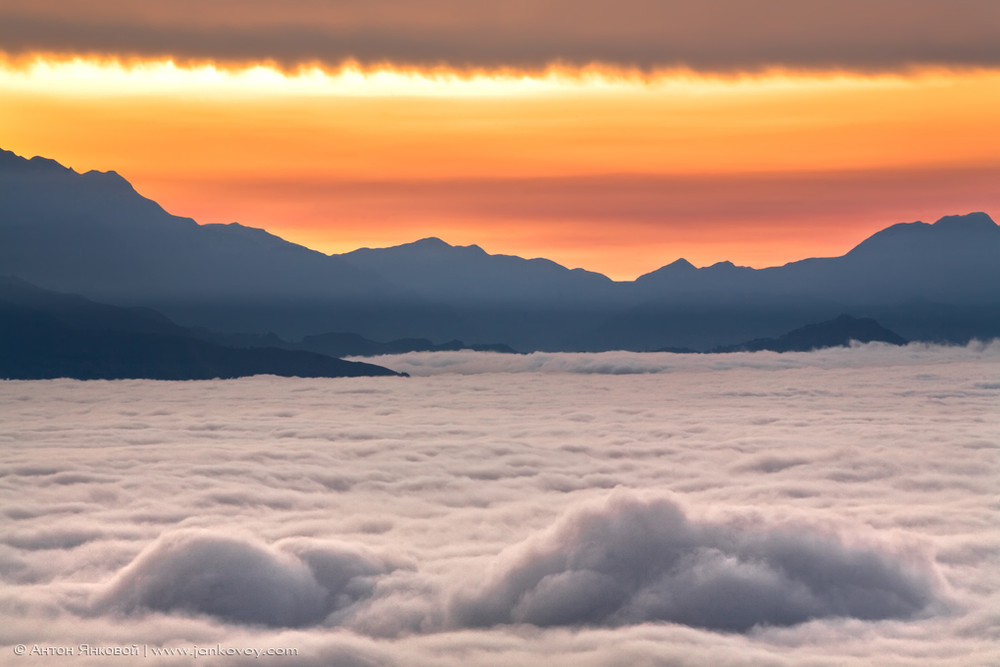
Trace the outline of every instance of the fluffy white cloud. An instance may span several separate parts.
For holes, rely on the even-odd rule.
[[[246,538],[219,536],[206,531],[180,531],[164,534],[118,574],[108,587],[96,597],[94,608],[98,611],[118,610],[128,612],[144,609],[206,614],[226,621],[284,627],[293,627],[316,624],[333,614],[371,595],[376,577],[393,569],[392,565],[360,549],[302,539],[286,541],[273,548]]]
[[[542,626],[587,624],[615,626],[661,620],[722,631],[746,631],[758,625],[793,625],[817,618],[834,616],[866,619],[909,618],[923,611],[933,599],[931,577],[875,549],[847,548],[836,539],[802,527],[777,529],[690,522],[676,504],[664,498],[642,502],[627,495],[615,495],[606,505],[570,514],[551,530],[501,555],[502,566],[489,584],[456,604],[457,621],[472,626],[516,622]]]

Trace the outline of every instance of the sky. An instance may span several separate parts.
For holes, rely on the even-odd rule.
[[[302,379],[265,377],[196,382],[58,380],[0,383],[0,577],[0,651],[9,665],[15,649],[73,648],[75,657],[28,655],[24,665],[104,665],[137,660],[80,655],[80,645],[144,650],[143,664],[180,664],[148,653],[152,649],[285,649],[283,657],[199,655],[195,664],[327,666],[572,665],[933,665],[998,664],[998,427],[991,417],[1000,398],[1000,347],[995,343],[960,347],[868,345],[803,353],[740,353],[727,355],[415,353],[392,358],[411,378]]]
[[[168,4],[109,0],[0,1],[0,147],[27,157],[44,155],[79,170],[115,170],[172,213],[207,223],[239,221],[327,253],[400,244],[435,235],[455,245],[478,244],[489,252],[537,256],[629,280],[683,256],[700,267],[722,260],[762,268],[812,256],[838,256],[886,225],[977,211],[1000,212],[1000,41],[1000,6],[992,0],[777,0],[488,2],[458,1],[179,0]]]

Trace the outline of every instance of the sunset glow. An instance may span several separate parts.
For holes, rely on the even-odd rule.
[[[158,664],[433,667],[617,667],[621,665],[998,665],[1000,368],[1000,0],[0,0],[0,608],[0,663],[53,667],[147,661]]]
[[[170,59],[130,60],[33,56],[7,60],[0,70],[2,147],[20,154],[49,156],[78,170],[116,170],[173,213],[205,223],[239,221],[328,253],[403,243],[433,235],[455,244],[477,243],[492,252],[545,257],[627,279],[684,256],[699,266],[725,260],[760,267],[812,256],[841,254],[868,234],[894,222],[1000,207],[1000,131],[1000,70],[925,69],[903,74],[860,74],[843,71],[774,71],[752,75],[703,74],[679,69],[646,72],[610,67],[474,70],[314,65],[285,70],[269,65],[177,64]]]

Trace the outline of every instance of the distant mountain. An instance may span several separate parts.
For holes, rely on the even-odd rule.
[[[908,339],[958,342],[1000,336],[1000,228],[984,213],[945,217],[932,225],[920,222],[894,225],[870,237],[842,257],[808,259],[759,270],[723,262],[700,269],[681,259],[630,282],[615,282],[597,273],[563,267],[551,261],[489,254],[477,246],[457,247],[433,237],[400,246],[327,256],[242,225],[203,225],[171,215],[138,194],[115,172],[79,174],[52,161],[0,152],[0,274],[14,275],[46,288],[77,293],[112,305],[153,307],[182,326],[203,327],[224,333],[263,335],[271,331],[282,339],[298,339],[323,332],[352,332],[369,341],[424,339],[438,346],[453,340],[496,340],[519,350],[648,350],[666,346],[704,350],[757,338],[766,338],[846,312],[875,319]]]
[[[125,308],[95,302],[80,295],[45,290],[16,277],[0,275],[0,305],[10,310],[14,309],[35,311],[66,327],[85,330],[159,334],[184,336],[189,335],[188,330],[176,324],[160,313],[150,308],[140,307]]]
[[[471,350],[513,354],[517,352],[505,344],[467,344],[457,339],[443,343],[436,344],[427,339],[419,338],[398,339],[386,342],[374,341],[353,333],[328,333],[304,337],[296,347],[338,357],[357,356],[374,356],[392,354],[402,354],[410,352]]]
[[[393,371],[376,365],[345,361],[317,353],[269,348],[235,349],[200,340],[154,311],[119,308],[93,302],[78,296],[60,294],[34,287],[20,280],[0,277],[0,379],[45,379],[49,378],[104,379],[141,378],[171,380],[229,378],[262,374],[305,377],[342,377],[399,375]]]
[[[290,341],[280,338],[275,333],[258,334],[221,333],[204,329],[193,329],[192,333],[200,338],[229,347],[274,347],[292,350],[305,350],[336,357],[359,356],[375,356],[389,354],[401,354],[410,352],[471,350],[513,354],[518,353],[505,344],[467,344],[457,339],[442,343],[436,343],[424,338],[408,338],[382,342],[369,339],[354,333],[346,332],[335,332],[306,336],[300,341]]]
[[[718,347],[710,351],[716,353],[769,350],[777,352],[808,351],[826,348],[849,346],[853,340],[863,343],[882,342],[894,345],[904,345],[908,342],[897,334],[883,327],[871,318],[858,318],[844,314],[832,320],[800,327],[775,338],[756,339],[741,344]]]
[[[363,248],[338,256],[395,284],[405,285],[419,294],[453,303],[488,303],[494,305],[505,303],[550,303],[554,300],[591,302],[595,298],[613,298],[616,293],[613,281],[601,274],[580,269],[569,269],[547,259],[525,259],[514,256],[488,254],[478,246],[452,246],[440,239],[431,237],[400,246],[378,249]]]
[[[628,296],[618,285],[604,275],[580,269],[569,269],[547,259],[526,259],[513,256],[488,254],[478,246],[452,246],[437,238],[426,238],[412,243],[381,249],[365,248],[337,256],[393,284],[402,285],[427,302],[443,304],[460,318],[462,324],[449,330],[448,336],[421,335],[416,337],[471,340],[499,340],[519,349],[575,349],[587,346],[586,338],[596,321],[611,317],[625,307]]]
[[[702,297],[721,293],[743,295],[793,296],[874,304],[918,299],[959,303],[996,302],[1000,299],[1000,228],[987,214],[979,212],[961,216],[947,216],[932,224],[920,222],[896,224],[869,237],[842,257],[805,259],[781,266],[756,270],[724,262],[697,270],[683,259],[638,278],[634,284],[645,296],[686,295]]]
[[[759,270],[722,263],[700,269],[679,261],[637,279],[633,285],[641,295],[640,303],[603,328],[605,339],[622,341],[629,348],[661,347],[666,340],[672,346],[706,350],[752,338],[772,337],[806,323],[826,320],[847,311],[876,319],[911,340],[958,342],[1000,336],[1000,228],[983,212],[962,216],[948,216],[931,225],[921,222],[893,225],[866,240],[842,257],[808,259]]]

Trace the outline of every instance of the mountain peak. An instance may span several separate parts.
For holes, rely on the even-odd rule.
[[[912,248],[923,247],[928,254],[939,255],[943,252],[940,243],[945,239],[951,237],[966,237],[970,235],[984,239],[990,239],[1000,228],[987,213],[975,212],[970,214],[945,216],[932,224],[922,222],[898,223],[877,232],[863,241],[849,252],[848,256],[856,256],[867,253],[881,253],[885,251],[886,245],[903,243]]]
[[[697,275],[698,268],[682,257],[673,262],[663,266],[649,273],[640,276],[636,279],[635,283],[647,283],[651,281],[655,282],[663,279],[666,277],[676,278],[678,274]]]
[[[696,267],[694,265],[684,258],[680,258],[665,266],[664,268],[669,268],[691,270],[696,270]]]
[[[932,226],[940,228],[954,228],[960,226],[965,228],[989,229],[999,227],[986,212],[973,212],[963,215],[953,215],[945,216],[936,221]]]
[[[383,250],[401,249],[414,250],[433,253],[446,252],[452,251],[452,254],[479,255],[489,255],[479,246],[474,244],[466,246],[453,245],[448,243],[437,237],[426,237],[413,242],[391,247]]]
[[[57,169],[60,171],[72,171],[71,169],[62,165],[58,162],[52,159],[39,156],[31,157],[28,162],[33,165],[38,167],[50,169]]]
[[[426,237],[408,244],[403,244],[403,245],[416,248],[423,248],[430,249],[434,248],[441,249],[455,247],[437,237]]]
[[[83,178],[91,182],[100,184],[104,187],[119,191],[128,192],[135,192],[134,188],[130,182],[115,171],[108,171],[104,172],[96,170],[91,170],[82,174]]]
[[[38,156],[27,159],[11,151],[0,149],[0,168],[15,170],[47,171],[63,173],[76,173],[71,169],[66,167],[54,160]]]
[[[705,268],[710,271],[716,273],[726,273],[747,271],[748,267],[735,265],[732,261],[725,260],[717,262]]]
[[[22,165],[26,160],[22,157],[11,151],[0,149],[0,165]]]

